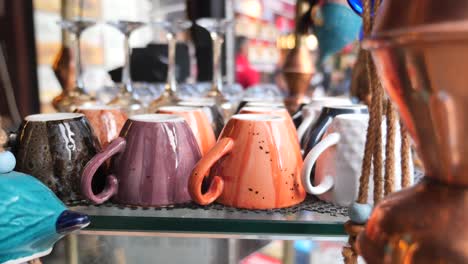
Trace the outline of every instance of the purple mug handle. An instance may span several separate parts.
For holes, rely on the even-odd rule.
[[[88,199],[97,204],[100,204],[106,201],[115,194],[117,193],[118,187],[118,179],[112,174],[108,175],[105,188],[102,192],[98,194],[94,194],[93,192],[91,183],[94,176],[99,167],[105,163],[108,159],[115,155],[124,151],[126,146],[126,142],[124,138],[118,137],[111,142],[103,151],[92,158],[87,164],[83,172],[81,179],[81,189],[83,193]]]

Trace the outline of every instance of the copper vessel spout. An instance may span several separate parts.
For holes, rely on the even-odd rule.
[[[468,263],[468,173],[468,142],[465,135],[468,130],[468,78],[461,72],[468,67],[468,3],[464,1],[454,1],[444,2],[433,0],[426,1],[384,1],[377,17],[372,36],[363,42],[363,47],[371,51],[381,81],[388,94],[398,107],[402,118],[416,144],[419,155],[423,159],[426,180],[414,187],[391,195],[375,207],[364,232],[359,235],[357,243],[359,252],[368,263]]]

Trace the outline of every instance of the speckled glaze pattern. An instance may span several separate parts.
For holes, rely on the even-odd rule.
[[[178,115],[184,118],[188,124],[192,131],[196,139],[202,155],[204,155],[214,146],[216,142],[216,138],[213,130],[207,116],[203,110],[199,108],[192,108],[192,110],[182,111],[178,111],[158,110],[158,113],[167,114],[173,114]]]
[[[362,105],[351,105],[347,107],[345,106],[337,106],[323,107],[321,113],[318,117],[314,124],[311,125],[304,133],[301,143],[301,148],[305,151],[303,152],[304,158],[308,153],[321,139],[325,133],[329,126],[333,120],[337,115],[344,114],[363,113],[367,114],[368,110],[366,106]]]
[[[302,166],[302,159],[296,136],[289,127],[287,121],[283,118],[278,117],[274,120],[266,121],[245,120],[232,117],[223,131],[217,144],[197,165],[192,172],[189,184],[189,190],[194,201],[202,205],[208,204],[216,201],[222,204],[239,208],[254,209],[265,209],[282,208],[295,205],[303,201],[306,195],[300,177]],[[211,168],[210,185],[206,193],[202,193],[201,188],[204,176]]]
[[[286,121],[287,125],[292,132],[296,137],[297,142],[298,141],[297,137],[296,128],[291,116],[288,111],[284,108],[273,107],[268,111],[261,110],[265,108],[261,107],[246,107],[242,109],[241,109],[239,113],[242,114],[266,114],[277,115],[283,117]]]
[[[102,147],[106,147],[112,140],[118,137],[121,130],[123,126],[128,118],[126,114],[122,111],[118,109],[94,108],[78,108],[77,112],[85,115],[93,129],[94,133],[100,141]]]
[[[192,169],[201,157],[197,142],[189,126],[184,120],[174,121],[155,122],[135,121],[130,118],[124,126],[119,137],[91,160],[84,171],[81,186],[88,199],[96,203],[101,203],[112,197],[113,201],[120,204],[144,206],[163,206],[188,202],[190,198],[187,188],[189,175]],[[108,160],[112,155],[112,168],[113,174],[108,176],[107,185],[104,192],[99,194],[94,194],[90,188],[93,176],[97,167]]]
[[[66,202],[80,200],[84,198],[81,194],[80,185],[81,174],[86,164],[100,149],[99,143],[92,131],[91,127],[85,117],[81,115],[80,117],[51,121],[25,121],[22,125],[18,133],[16,155],[17,161],[16,170],[25,173],[32,175],[37,178],[49,187],[61,200]],[[98,180],[94,183],[98,185],[102,178],[98,175]]]

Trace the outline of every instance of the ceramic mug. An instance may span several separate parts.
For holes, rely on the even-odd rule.
[[[187,190],[188,180],[192,169],[201,156],[196,140],[190,128],[184,119],[178,115],[155,114],[131,115],[123,127],[119,137],[110,143],[105,149],[90,160],[83,173],[81,181],[81,188],[86,197],[93,202],[99,204],[104,202],[112,197],[116,203],[128,205],[149,206],[162,206],[183,203],[190,201],[190,197]],[[91,184],[97,168],[111,158],[112,156],[113,174],[108,175],[105,189],[102,193],[95,194],[91,188]]]
[[[93,106],[86,106],[78,107],[76,112],[84,114],[93,128],[94,133],[98,138],[100,142],[102,147],[106,147],[112,140],[118,137],[121,129],[128,118],[126,113],[116,106],[104,106],[97,105]]]
[[[189,182],[189,191],[193,200],[202,205],[210,204],[215,201],[228,206],[251,209],[266,209],[281,208],[295,205],[303,201],[306,195],[300,177],[302,162],[301,154],[295,133],[291,131],[286,120],[282,117],[273,115],[253,114],[239,114],[233,116],[228,122],[218,142],[212,150],[198,162],[192,172]],[[210,185],[206,192],[202,194],[202,184],[205,177],[210,172]]]
[[[348,206],[357,199],[359,185],[359,181],[361,174],[369,116],[366,114],[346,114],[336,116],[327,130],[324,136],[320,141],[308,154],[305,158],[302,177],[304,186],[307,192],[314,195],[318,195],[320,199],[344,206]],[[401,138],[398,124],[395,139],[395,147],[393,155],[395,156],[395,179],[394,186],[395,190],[401,189]],[[386,126],[385,121],[382,124],[382,136],[383,144],[382,155],[385,162],[385,150]],[[373,176],[372,172],[369,185],[371,194],[373,193]],[[315,165],[315,174],[313,178],[314,184],[312,184],[311,175],[313,166]],[[410,161],[410,167],[411,175],[413,175],[413,165]],[[372,204],[373,200],[370,194],[368,203]],[[411,177],[410,182],[414,181]]]
[[[298,137],[300,141],[301,141],[307,129],[314,124],[322,110],[322,108],[326,106],[347,105],[353,104],[349,98],[339,97],[323,97],[321,98],[312,99],[310,103],[302,107],[300,112],[302,117],[301,122],[297,129]]]
[[[323,107],[321,112],[314,124],[305,131],[301,141],[301,146],[304,151],[304,156],[319,142],[324,134],[328,127],[331,123],[335,116],[342,114],[361,113],[368,113],[367,106],[358,104],[353,105],[349,105],[329,106]]]
[[[241,109],[247,105],[247,104],[252,103],[256,104],[257,103],[261,103],[273,105],[279,105],[284,107],[284,103],[272,99],[268,99],[256,97],[246,97],[242,99],[242,100],[239,104],[235,112],[235,114],[239,113]]]
[[[28,174],[33,175],[48,186],[62,201],[67,202],[75,201],[83,199],[79,185],[82,172],[86,164],[94,155],[100,151],[100,145],[92,130],[91,126],[83,114],[77,113],[55,113],[53,114],[40,114],[27,116],[20,129],[17,138],[16,156],[17,158],[16,170]],[[99,172],[94,183],[94,190],[102,189],[104,179],[101,177]]]
[[[163,106],[158,109],[157,113],[168,114],[173,114],[178,115],[184,118],[192,130],[198,143],[202,155],[204,155],[213,147],[216,142],[216,138],[213,130],[207,116],[203,110],[197,107],[177,106]]]
[[[202,108],[207,116],[210,122],[216,137],[217,138],[220,134],[224,126],[224,117],[221,110],[220,109],[216,104],[215,102],[193,101],[181,101],[177,103],[177,104],[181,106],[198,107]]]
[[[289,113],[286,109],[287,108],[269,107],[251,107],[245,106],[247,107],[243,107],[239,113],[242,114],[264,114],[277,115],[283,117],[287,122],[288,127],[290,128],[293,134],[297,134],[296,131],[295,126],[291,117]]]
[[[281,108],[285,108],[285,106],[283,102],[269,101],[263,101],[259,102],[251,101],[252,102],[247,102],[247,104],[243,107],[272,107]]]

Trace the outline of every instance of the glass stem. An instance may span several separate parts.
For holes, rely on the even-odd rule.
[[[218,93],[216,94],[221,94],[222,88],[222,80],[221,55],[223,40],[222,36],[212,31],[211,35],[213,48],[213,74],[212,91]]]
[[[176,90],[177,82],[175,72],[175,68],[176,64],[175,62],[176,46],[176,42],[177,42],[174,34],[172,33],[167,33],[168,47],[168,65],[167,78],[166,91],[170,92],[175,94]]]
[[[75,45],[74,49],[75,53],[75,89],[83,91],[84,89],[83,79],[82,72],[81,58],[81,54],[80,39],[81,33],[76,33],[75,36]]]
[[[124,66],[122,72],[122,83],[123,85],[122,92],[128,93],[132,93],[132,83],[130,71],[131,47],[130,49],[129,39],[129,35],[124,35],[124,41],[125,57]]]

